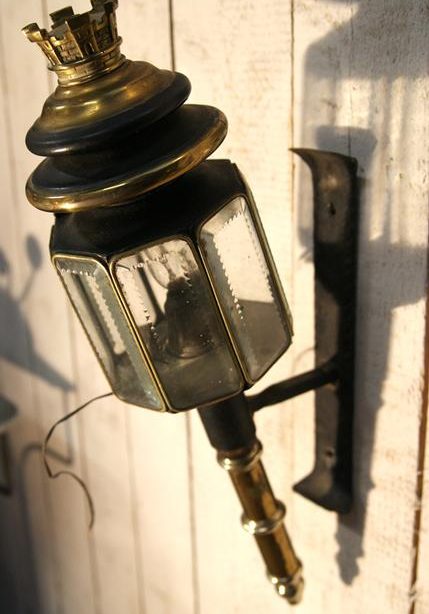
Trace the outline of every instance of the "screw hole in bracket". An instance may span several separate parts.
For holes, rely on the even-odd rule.
[[[327,208],[329,213],[332,217],[336,215],[337,211],[335,206],[333,202],[331,200],[329,203],[328,201]]]

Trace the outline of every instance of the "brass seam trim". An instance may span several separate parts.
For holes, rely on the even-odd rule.
[[[241,523],[244,530],[251,535],[258,536],[268,535],[274,533],[282,524],[286,514],[286,509],[282,501],[276,500],[277,508],[274,514],[270,517],[259,520],[256,520],[248,518],[243,514],[241,518]]]
[[[257,440],[255,444],[248,453],[242,456],[234,458],[235,457],[229,457],[224,453],[218,453],[217,458],[219,465],[228,472],[235,473],[244,473],[249,471],[260,459],[262,452],[262,444]]]

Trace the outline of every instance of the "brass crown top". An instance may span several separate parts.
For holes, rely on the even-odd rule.
[[[72,7],[66,7],[51,14],[52,24],[50,31],[39,27],[37,23],[30,24],[23,28],[23,32],[29,41],[37,43],[50,62],[50,68],[57,73],[60,83],[65,82],[89,80],[95,76],[117,67],[124,58],[120,55],[119,48],[121,41],[117,31],[116,18],[115,12],[118,5],[118,0],[91,0],[92,10],[81,14],[75,14]]]

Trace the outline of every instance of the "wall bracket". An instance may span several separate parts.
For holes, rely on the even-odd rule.
[[[256,395],[248,396],[249,406],[254,411],[315,389],[316,417],[316,444],[314,468],[310,474],[294,486],[295,491],[326,509],[342,513],[350,511],[352,500],[352,455],[353,433],[355,332],[357,263],[358,203],[357,161],[353,158],[331,152],[308,149],[293,149],[308,165],[312,173],[314,196],[314,257],[315,279],[315,369],[277,384]]]

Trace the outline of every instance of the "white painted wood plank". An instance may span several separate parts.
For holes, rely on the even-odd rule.
[[[424,3],[388,3],[361,2],[355,5],[306,1],[295,4],[295,72],[296,78],[295,145],[324,147],[357,156],[363,183],[360,243],[355,456],[356,497],[354,513],[338,525],[336,519],[303,500],[295,503],[296,531],[304,541],[303,555],[308,582],[303,611],[408,612],[412,557],[412,539],[422,383],[427,236],[427,209],[422,162],[428,147],[421,130],[425,92],[424,23]],[[297,233],[301,242],[296,251],[295,311],[308,304],[311,267],[305,256],[308,246],[308,218],[298,212]],[[295,437],[311,428],[312,421],[304,399],[294,402],[296,414]],[[312,330],[299,320],[297,324],[297,342],[304,353],[313,346]],[[311,451],[295,445],[297,478],[309,468]],[[300,171],[297,183],[297,201],[311,202],[307,191],[303,187],[309,176]]]
[[[84,475],[94,501],[96,517],[95,524],[90,536],[94,553],[93,572],[95,587],[96,612],[111,614],[125,612],[135,614],[141,610],[139,605],[141,598],[137,574],[138,565],[133,518],[132,486],[130,482],[130,458],[127,440],[127,409],[123,403],[113,398],[110,398],[97,402],[77,419],[81,424],[83,443],[86,453]],[[77,321],[73,323],[74,337],[76,344],[76,354],[78,365],[77,380],[82,402],[92,397],[109,391],[109,386]]]
[[[229,122],[229,133],[224,144],[214,157],[229,157],[237,163],[246,176],[254,193],[283,282],[291,287],[291,204],[287,148],[290,107],[290,15],[288,2],[241,2],[227,3],[215,0],[197,4],[187,0],[175,0],[174,5],[174,34],[177,68],[189,76],[193,87],[191,101],[217,106],[225,112]],[[236,612],[284,611],[285,604],[276,596],[266,580],[264,566],[253,540],[242,532],[239,521],[241,510],[228,477],[216,464],[215,453],[210,446],[196,415],[192,420],[197,536],[197,551],[200,611],[208,614],[219,611]],[[258,419],[259,435],[265,446],[265,459],[277,495],[288,502],[291,497],[291,459],[289,455],[292,415],[274,407]],[[265,385],[287,375],[290,361],[286,357],[263,379]]]
[[[43,479],[39,451],[40,436],[34,404],[34,379],[31,375],[31,365],[28,343],[28,327],[20,299],[27,276],[22,265],[25,258],[23,239],[20,235],[17,212],[16,183],[16,162],[12,155],[13,126],[11,120],[10,77],[7,73],[5,46],[7,40],[10,49],[9,18],[9,6],[3,4],[1,8],[2,77],[2,129],[0,133],[2,157],[1,166],[3,196],[2,205],[1,246],[9,269],[2,292],[2,319],[3,325],[2,338],[2,393],[16,404],[20,417],[13,435],[13,458],[16,464],[13,472],[15,492],[14,498],[19,508],[14,525],[8,527],[8,531],[16,533],[15,551],[20,551],[21,556],[27,557],[27,565],[17,572],[17,585],[22,598],[21,606],[38,611],[39,607],[48,613],[54,611],[56,600],[55,590],[56,576],[53,566],[53,529],[46,508],[47,499],[46,484]]]
[[[71,409],[75,401],[71,384],[73,370],[72,357],[67,323],[68,313],[65,301],[50,263],[47,248],[51,219],[33,210],[26,201],[24,193],[25,180],[36,164],[36,158],[26,152],[24,142],[25,132],[40,112],[41,105],[48,93],[48,81],[46,73],[38,73],[30,67],[39,60],[42,72],[44,61],[34,57],[34,49],[25,40],[19,29],[32,19],[43,23],[42,4],[6,2],[2,4],[2,35],[8,50],[5,66],[8,89],[6,94],[9,111],[11,164],[14,171],[12,179],[13,201],[6,204],[14,209],[16,217],[15,234],[17,261],[21,263],[20,274],[21,288],[32,273],[32,269],[25,257],[25,244],[29,236],[35,237],[43,255],[41,265],[27,294],[21,301],[21,312],[27,324],[26,337],[26,379],[32,391],[30,404],[35,414],[36,428],[32,438],[23,444],[40,446],[43,436],[52,422]],[[43,513],[49,533],[42,535],[49,548],[49,557],[38,565],[40,592],[44,604],[43,611],[92,612],[92,590],[84,502],[81,494],[74,484],[67,480],[48,485],[47,475],[43,474],[45,496]],[[71,425],[54,438],[52,449],[64,458],[61,467],[74,468],[79,471],[79,448],[74,429]],[[32,514],[33,500],[39,494],[26,482],[26,512]],[[40,464],[40,452],[26,455],[25,462]],[[40,532],[37,520],[32,526],[33,536]]]
[[[51,549],[49,530],[43,508],[43,494],[41,466],[36,463],[28,464],[27,459],[33,460],[33,456],[25,452],[27,442],[34,441],[35,435],[31,385],[26,373],[27,356],[25,333],[25,321],[20,316],[19,296],[22,292],[20,269],[20,247],[16,242],[16,217],[14,207],[13,188],[8,129],[8,106],[6,98],[4,53],[0,54],[0,81],[3,94],[0,98],[0,172],[2,189],[0,237],[1,270],[0,311],[1,330],[0,339],[0,393],[2,397],[15,405],[19,417],[9,432],[14,495],[8,499],[2,496],[1,515],[1,579],[2,601],[20,613],[33,606],[37,607],[36,564],[48,557]],[[48,602],[52,592],[52,577],[47,575],[39,582],[44,586],[45,610],[49,612]],[[25,490],[27,476],[31,479],[30,491],[33,496],[33,509],[30,517]],[[34,520],[39,530],[32,536],[31,531]],[[3,38],[0,34],[0,51],[4,48]],[[0,10],[0,24],[5,19]]]

